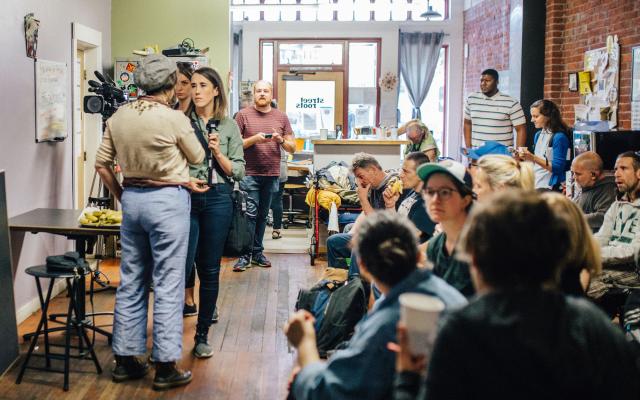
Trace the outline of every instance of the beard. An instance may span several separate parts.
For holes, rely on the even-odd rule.
[[[269,104],[270,104],[270,100],[269,102],[266,98],[257,98],[255,102],[257,106],[263,107]]]

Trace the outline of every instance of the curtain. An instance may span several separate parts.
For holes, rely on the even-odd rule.
[[[438,61],[440,49],[441,49],[444,36],[444,32],[435,32],[431,33],[419,32],[400,32],[400,43],[399,47],[400,57],[400,71],[408,91],[409,97],[413,105],[412,118],[421,118],[420,108],[430,88]]]

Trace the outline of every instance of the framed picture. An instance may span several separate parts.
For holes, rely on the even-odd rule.
[[[640,102],[640,46],[632,48],[632,79],[631,102]]]
[[[573,92],[578,91],[578,74],[579,73],[575,72],[573,73],[569,73],[568,86],[569,91]]]

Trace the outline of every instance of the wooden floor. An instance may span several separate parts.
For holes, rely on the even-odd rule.
[[[215,350],[214,357],[204,360],[195,359],[191,354],[197,316],[184,319],[183,357],[180,365],[193,371],[194,379],[188,386],[164,392],[156,392],[151,389],[153,370],[145,379],[116,384],[111,381],[110,371],[113,366],[113,355],[106,339],[96,335],[96,352],[104,372],[98,376],[91,361],[71,359],[70,389],[67,393],[62,390],[63,374],[27,370],[20,386],[14,383],[21,363],[28,348],[26,343],[21,344],[21,358],[0,380],[0,399],[89,399],[96,400],[119,399],[285,399],[286,385],[294,360],[294,356],[281,329],[292,312],[299,288],[308,287],[318,280],[326,262],[320,261],[313,267],[309,266],[309,256],[302,254],[273,254],[268,256],[274,265],[271,269],[253,268],[241,273],[231,271],[232,260],[224,260],[221,278],[221,290],[218,301],[220,321],[212,326],[209,339]],[[113,310],[114,291],[95,294],[94,301],[96,311]],[[35,330],[40,314],[36,313],[18,327],[20,335]],[[52,303],[51,311],[66,312],[67,298],[60,294]],[[117,283],[117,266],[112,263],[101,268]],[[100,317],[96,325],[110,324],[110,318]],[[63,336],[57,333],[56,340],[62,342]],[[35,358],[35,363],[43,361]]]

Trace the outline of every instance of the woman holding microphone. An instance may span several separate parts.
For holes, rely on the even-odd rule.
[[[191,198],[191,216],[188,252],[186,260],[186,276],[190,275],[195,261],[200,282],[199,293],[200,310],[198,316],[193,354],[199,358],[207,358],[214,354],[208,343],[209,328],[213,320],[217,320],[216,304],[218,295],[219,283],[220,263],[233,212],[232,203],[233,179],[238,180],[243,178],[245,165],[242,139],[238,127],[233,119],[227,117],[227,100],[222,80],[215,70],[205,67],[194,71],[191,80],[192,104],[187,112],[199,141],[205,149],[207,156],[203,162],[190,165],[191,183],[193,187]],[[209,157],[213,167],[209,169]]]

